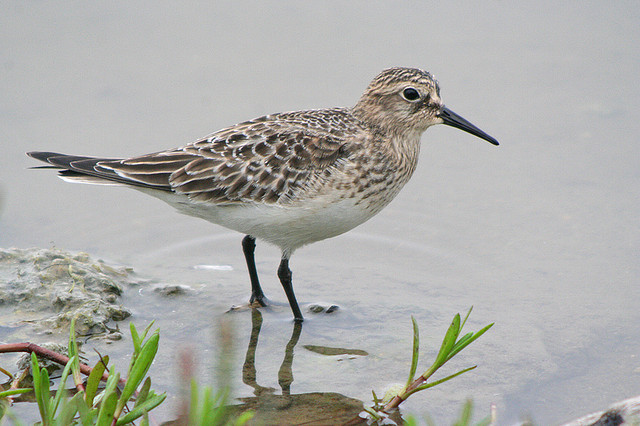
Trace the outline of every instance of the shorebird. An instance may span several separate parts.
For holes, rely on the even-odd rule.
[[[260,285],[254,259],[255,242],[258,238],[279,247],[283,254],[277,273],[296,321],[302,321],[303,317],[294,293],[289,260],[295,250],[305,245],[344,233],[368,220],[386,206],[409,180],[417,166],[421,134],[431,125],[442,124],[458,128],[498,146],[498,141],[446,107],[440,96],[439,84],[431,74],[420,69],[395,67],[383,71],[374,78],[354,107],[287,112],[267,115],[220,130],[192,143],[177,148],[124,159],[112,159],[34,151],[26,154],[62,170],[60,174],[64,179],[86,183],[116,183],[135,187],[168,203],[181,212],[245,234],[242,245],[251,283],[250,303],[265,306],[267,301]]]

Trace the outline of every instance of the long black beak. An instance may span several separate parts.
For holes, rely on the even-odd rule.
[[[499,145],[498,141],[459,115],[444,106],[439,113],[439,117],[443,120],[443,124],[460,129],[485,140],[494,145]]]

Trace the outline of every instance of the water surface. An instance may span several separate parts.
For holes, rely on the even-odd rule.
[[[201,355],[203,378],[216,351],[216,323],[229,306],[247,300],[249,285],[240,245],[241,236],[200,220],[179,215],[161,202],[129,189],[72,185],[55,178],[53,172],[27,169],[35,164],[24,151],[42,150],[115,157],[146,153],[185,144],[222,127],[269,112],[354,104],[372,77],[388,66],[419,66],[437,75],[446,105],[501,141],[499,148],[444,125],[426,131],[418,170],[398,198],[377,216],[351,233],[298,250],[291,262],[297,296],[302,303],[327,302],[342,307],[335,315],[307,315],[293,358],[291,393],[332,392],[368,402],[372,390],[405,380],[410,354],[412,314],[421,326],[424,357],[432,356],[452,316],[474,304],[471,329],[495,321],[497,326],[460,356],[457,367],[479,364],[477,370],[406,402],[406,411],[435,418],[439,424],[451,422],[466,397],[474,398],[478,419],[497,403],[500,424],[510,424],[528,413],[540,424],[559,423],[640,393],[639,328],[640,177],[639,106],[640,9],[632,2],[584,5],[531,2],[433,6],[424,3],[338,2],[320,3],[272,2],[180,6],[156,2],[146,5],[17,3],[4,6],[0,22],[0,135],[0,247],[61,247],[127,266],[155,282],[190,285],[192,293],[166,299],[144,287],[127,293],[124,299],[138,325],[154,319],[161,329],[162,348],[154,368],[158,388],[173,391],[178,378],[168,372],[183,345]],[[259,384],[280,391],[277,374],[293,329],[288,306],[265,310],[255,361]],[[258,243],[257,262],[267,296],[276,301],[286,301],[275,274],[279,258],[277,249]],[[252,327],[251,313],[232,313],[238,352],[235,395],[251,397],[255,389],[241,382],[241,368]],[[360,349],[370,355],[351,358],[321,355],[303,348],[307,345]],[[220,270],[196,269],[195,265],[226,266]],[[129,351],[125,340],[109,350]],[[167,404],[161,415],[169,416],[174,406]]]

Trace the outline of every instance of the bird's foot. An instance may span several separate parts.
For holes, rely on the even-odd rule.
[[[249,305],[252,307],[263,307],[268,306],[269,302],[264,294],[255,295],[257,294],[252,294],[249,301]]]
[[[227,312],[244,311],[256,308],[268,307],[272,303],[263,295],[260,297],[254,297],[253,294],[248,303],[240,305],[235,305],[231,306]]]

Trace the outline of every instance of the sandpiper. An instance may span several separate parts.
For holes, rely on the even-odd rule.
[[[60,174],[64,179],[86,183],[115,183],[133,186],[163,200],[182,212],[245,234],[242,244],[252,287],[250,302],[265,306],[266,299],[260,285],[254,259],[255,239],[260,239],[280,247],[282,254],[278,274],[296,321],[304,320],[293,290],[289,259],[295,250],[305,245],[342,234],[370,219],[391,201],[412,176],[417,164],[422,133],[432,125],[443,124],[463,130],[496,145],[498,141],[443,105],[438,83],[430,73],[419,69],[396,67],[382,71],[370,84],[354,107],[289,112],[267,115],[220,130],[192,143],[177,148],[125,159],[110,159],[45,152],[28,152],[29,156],[63,169]]]

